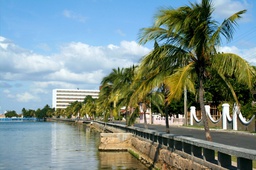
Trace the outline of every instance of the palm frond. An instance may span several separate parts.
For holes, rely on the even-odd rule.
[[[241,15],[245,13],[246,11],[247,10],[242,10],[232,15],[228,18],[223,21],[222,23],[213,34],[209,42],[212,44],[213,42],[215,45],[219,45],[220,43],[220,36],[223,35],[229,43],[230,40],[232,40],[235,27],[233,27],[237,25],[237,24],[236,20],[241,18]]]
[[[169,76],[165,79],[165,83],[168,88],[170,92],[167,98],[167,99],[169,103],[174,99],[175,99],[179,100],[181,97],[183,93],[184,86],[186,86],[188,90],[194,93],[195,93],[195,89],[193,80],[190,78],[192,78],[192,74],[195,66],[193,62],[191,62],[191,63],[184,67],[179,69],[173,74]]]
[[[242,83],[246,85],[250,88],[252,88],[252,81],[255,76],[256,75],[255,70],[248,62],[239,56],[235,54],[229,53],[219,53],[212,57],[212,68],[214,69],[220,74],[231,77],[232,76],[234,76],[238,82]]]

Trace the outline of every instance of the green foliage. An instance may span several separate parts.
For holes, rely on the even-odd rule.
[[[69,106],[65,109],[64,114],[65,112],[65,117],[67,118],[71,118],[73,114],[71,106]]]
[[[137,106],[136,108],[128,117],[128,121],[127,122],[128,124],[126,125],[130,126],[133,125],[137,117],[138,118],[140,116],[139,109]]]
[[[61,109],[60,108],[56,109],[56,110],[53,115],[57,118],[61,118],[59,117],[64,116],[63,114],[63,110],[65,109]]]
[[[47,117],[51,117],[53,115],[54,109],[50,108],[49,105],[47,105],[42,109],[38,108],[35,112],[35,114],[36,118],[41,119],[43,119]]]
[[[35,110],[29,109],[30,110],[26,110],[24,107],[22,110],[23,117],[28,117],[26,118],[31,117],[35,117]]]
[[[136,158],[139,159],[140,158],[138,153],[134,152],[133,150],[129,149],[128,152]]]
[[[14,117],[18,117],[19,115],[15,112],[17,111],[12,110],[14,111],[8,111],[5,113],[5,117],[9,118]]]
[[[254,115],[256,115],[256,105],[253,105],[252,102],[248,102],[248,103],[242,106],[241,108],[241,112],[243,115],[245,117],[249,119]]]

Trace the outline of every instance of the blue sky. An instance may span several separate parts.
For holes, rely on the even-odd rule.
[[[147,54],[152,47],[151,43],[144,46],[138,46],[138,34],[140,29],[144,27],[150,27],[153,22],[153,17],[160,8],[165,7],[171,7],[175,8],[190,4],[188,0],[130,0],[128,1],[118,0],[27,0],[0,0],[0,114],[7,110],[14,110],[19,114],[22,108],[31,109],[43,108],[47,104],[51,106],[52,100],[52,89],[61,88],[98,89],[101,79],[110,73],[113,68],[122,67],[127,67],[137,63],[143,55]],[[214,19],[221,21],[233,13],[246,8],[248,11],[238,23],[239,25],[235,32],[233,41],[229,43],[223,42],[220,51],[231,52],[238,54],[244,58],[249,62],[256,65],[256,4],[255,0],[212,0],[215,6]],[[195,0],[191,0],[190,2],[198,2]]]

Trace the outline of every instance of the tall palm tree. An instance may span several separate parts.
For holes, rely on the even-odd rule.
[[[93,97],[89,95],[85,97],[83,102],[82,107],[80,110],[80,113],[82,117],[86,116],[87,118],[90,117],[91,119],[91,117],[95,118],[96,116],[96,99],[92,98]]]
[[[123,68],[113,69],[111,73],[105,77],[103,79],[101,83],[101,91],[99,96],[98,105],[100,104],[105,113],[108,113],[109,115],[117,117],[121,107],[125,105],[127,110],[128,108],[127,104],[129,100],[129,96],[128,92],[130,89],[131,81],[132,83],[133,74],[135,67],[136,66],[132,66],[129,68]]]
[[[210,133],[204,105],[204,82],[210,74],[209,70],[214,70],[218,73],[219,77],[223,79],[232,93],[234,98],[236,97],[232,86],[225,77],[233,75],[239,81],[251,87],[251,80],[254,74],[250,65],[242,58],[237,55],[228,53],[217,53],[217,47],[221,45],[221,38],[225,37],[228,42],[233,39],[234,27],[237,23],[236,21],[247,11],[245,10],[240,11],[225,19],[219,26],[217,21],[212,18],[213,6],[210,0],[202,0],[201,3],[190,3],[190,6],[183,6],[176,9],[169,8],[160,10],[156,16],[154,24],[152,27],[142,29],[140,35],[140,43],[144,44],[150,41],[156,41],[161,47],[165,47],[165,50],[160,53],[168,58],[166,60],[170,65],[169,69],[173,72],[163,81],[170,91],[166,100],[169,102],[175,99],[180,99],[182,95],[184,87],[185,86],[193,88],[196,82],[199,84],[198,89],[199,97],[199,101],[203,119],[206,138],[208,140],[212,140]]]
[[[137,86],[134,97],[138,96],[137,92],[138,93],[139,93],[141,97],[146,95],[150,93],[154,96],[158,95],[158,101],[162,101],[162,103],[157,102],[154,100],[152,100],[157,107],[160,112],[164,112],[166,123],[166,133],[170,133],[169,124],[169,118],[168,120],[169,115],[167,107],[171,101],[168,102],[167,98],[169,94],[169,89],[168,89],[166,84],[165,83],[165,79],[173,73],[177,67],[182,65],[181,64],[185,65],[184,61],[180,61],[180,59],[175,59],[171,61],[171,57],[166,49],[169,49],[169,45],[165,45],[159,46],[158,42],[155,42],[154,47],[154,49],[148,54],[143,57],[141,61],[135,76],[136,77],[135,82],[141,81],[140,82],[139,86]],[[194,92],[194,88],[188,88],[189,91]],[[183,55],[183,53],[181,52],[177,52],[176,55]],[[163,110],[160,108],[164,106]],[[164,99],[159,98],[160,96]],[[176,64],[179,63],[179,65]]]
[[[119,66],[117,69],[113,69],[111,73],[105,77],[103,79],[101,83],[101,91],[99,97],[99,101],[97,102],[100,102],[101,106],[105,106],[104,111],[108,118],[109,117],[117,116],[117,112],[116,103],[118,99],[117,84],[119,84],[120,79],[122,76],[123,72],[123,68],[120,69]]]
[[[101,86],[100,93],[99,92],[99,97],[96,103],[97,107],[97,112],[102,114],[104,118],[105,121],[107,121],[110,116],[112,109],[110,98],[112,90],[112,85],[110,84],[103,84],[105,85]]]
[[[76,101],[74,103],[73,101],[70,105],[70,106],[72,109],[73,115],[77,117],[79,120],[80,118],[80,111],[82,107],[82,102]]]
[[[134,81],[135,70],[137,69],[137,66],[134,65],[127,68],[125,68],[121,77],[121,80],[120,78],[117,84],[116,82],[116,92],[118,92],[119,96],[118,108],[125,107],[125,114],[126,124],[128,125],[132,125],[136,119],[136,114],[138,110],[134,109],[137,107],[137,103],[136,102],[132,103],[129,101],[131,101],[131,97],[133,94],[134,90],[132,86],[132,84]]]

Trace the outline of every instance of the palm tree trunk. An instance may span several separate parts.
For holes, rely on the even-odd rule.
[[[128,127],[128,118],[127,114],[128,110],[126,105],[125,112],[125,118],[126,124]]]
[[[146,112],[143,112],[144,118],[144,128],[147,129],[148,129],[146,116]]]
[[[167,106],[167,102],[165,102],[165,114],[166,120],[165,118],[166,122],[166,133],[170,133],[169,124],[168,115],[169,117]]]
[[[212,139],[209,128],[208,119],[207,119],[205,107],[204,102],[204,92],[203,81],[201,78],[199,81],[200,86],[199,84],[199,99],[200,105],[202,116],[204,127],[206,138],[206,140],[211,141],[212,141]]]
[[[143,102],[142,104],[142,108],[144,117],[144,128],[147,129],[148,129],[147,123],[146,114],[147,108],[146,103]]]

